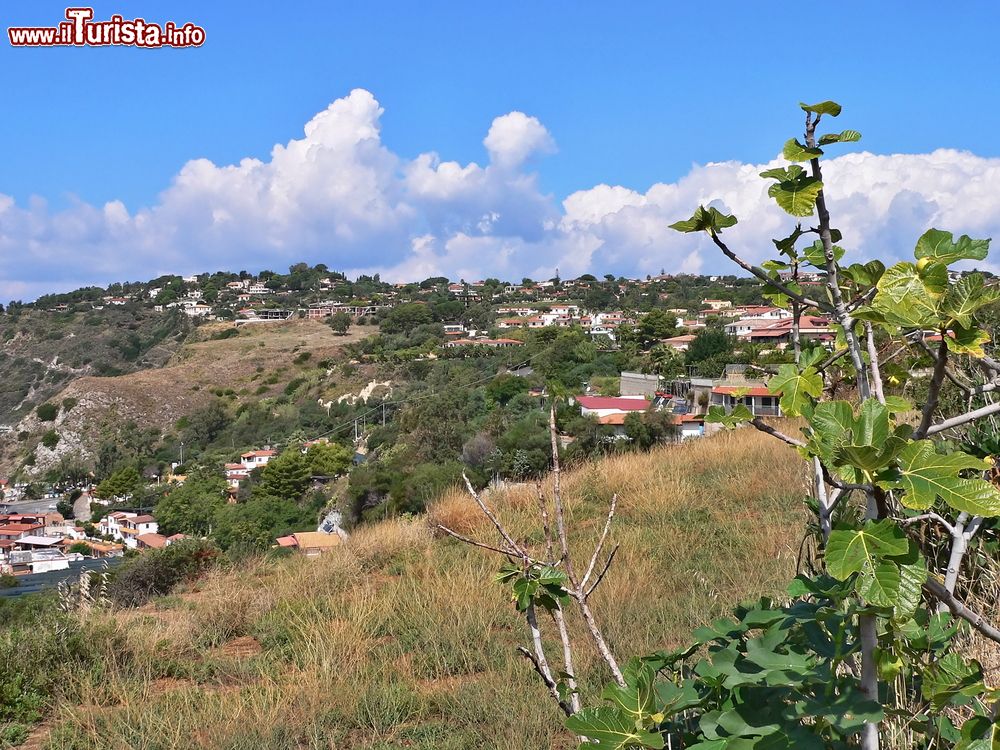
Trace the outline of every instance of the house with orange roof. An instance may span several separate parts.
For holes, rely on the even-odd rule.
[[[335,533],[330,534],[318,531],[308,531],[306,532],[298,532],[285,536],[277,538],[276,542],[278,547],[293,550],[307,557],[318,557],[343,543],[341,536]]]

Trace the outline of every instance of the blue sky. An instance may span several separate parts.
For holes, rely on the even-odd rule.
[[[119,200],[130,217],[155,206],[189,160],[204,158],[221,167],[251,157],[268,162],[274,144],[302,138],[305,122],[358,87],[371,93],[380,106],[379,143],[397,160],[393,170],[433,151],[445,162],[486,165],[491,157],[482,142],[494,119],[516,110],[538,120],[552,142],[518,163],[519,173],[535,181],[526,216],[497,185],[491,189],[518,230],[505,229],[508,242],[538,242],[528,224],[538,220],[537,235],[572,212],[561,203],[572,194],[606,183],[646,196],[651,187],[693,177],[692,166],[718,160],[760,165],[774,158],[784,140],[801,130],[797,101],[833,98],[846,105],[842,124],[865,133],[855,150],[879,154],[928,154],[940,148],[971,152],[992,172],[1000,103],[995,43],[1000,7],[993,3],[897,3],[838,3],[812,11],[800,3],[600,3],[594,2],[240,3],[146,2],[95,2],[97,20],[119,13],[152,21],[192,21],[206,28],[208,42],[199,49],[15,49],[0,43],[0,78],[7,116],[0,119],[3,160],[0,193],[12,199],[21,216],[0,215],[9,260],[0,259],[0,297],[109,277],[142,278],[142,268],[105,227],[83,230],[79,252],[103,254],[99,269],[44,267],[47,260],[74,250],[65,228],[17,237],[28,250],[15,257],[40,261],[30,270],[10,255],[10,239],[27,223],[38,196],[48,203],[41,222],[59,222],[81,209]],[[472,235],[477,216],[454,219],[469,203],[461,200],[443,224],[424,204],[413,208],[420,217],[360,248],[357,227],[345,232],[355,250],[338,257],[338,243],[301,239],[300,246],[272,254],[279,268],[297,249],[305,260],[333,254],[332,267],[419,272],[435,262],[406,263],[415,237],[433,236],[440,271],[541,273],[537,251],[503,265],[471,266],[469,250],[458,256],[445,249],[448,237]],[[194,270],[232,263],[232,247],[216,254],[215,247],[237,242],[172,224],[171,263],[190,256]],[[66,4],[38,0],[5,0],[0,15],[3,26],[56,24]],[[575,249],[616,272],[642,272],[652,261],[602,234],[602,251]],[[272,257],[262,244],[248,258],[266,264]],[[680,268],[688,254],[675,253],[662,264]],[[402,243],[385,250],[385,263],[378,262],[379,243]],[[601,209],[626,221],[617,202]],[[474,210],[500,214],[477,198]],[[567,248],[545,255],[551,266]]]

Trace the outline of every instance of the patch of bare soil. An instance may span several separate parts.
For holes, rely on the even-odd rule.
[[[35,727],[24,742],[17,746],[20,750],[42,750],[46,747],[51,731],[51,727],[46,722]]]
[[[232,640],[223,645],[220,650],[221,654],[230,658],[237,659],[246,659],[260,654],[263,650],[259,642],[253,636],[243,636]]]
[[[162,677],[153,680],[150,684],[150,694],[154,696],[165,694],[179,690],[193,687],[195,683],[189,680],[171,677]]]

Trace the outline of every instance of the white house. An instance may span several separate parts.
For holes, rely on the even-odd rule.
[[[98,525],[99,530],[102,534],[107,535],[124,543],[127,547],[135,549],[139,546],[137,538],[141,535],[148,534],[156,534],[158,530],[158,524],[152,515],[141,515],[133,512],[117,511],[102,518]]]
[[[576,396],[575,400],[581,407],[581,414],[585,416],[592,415],[601,418],[616,414],[639,413],[645,412],[652,403],[643,396],[622,397]]]
[[[251,451],[241,454],[241,463],[248,471],[252,471],[253,469],[265,466],[273,457],[277,455],[277,451],[273,450],[258,450]]]
[[[59,549],[33,549],[29,550],[11,552],[9,559],[10,568],[14,574],[34,574],[52,571],[69,569],[69,558]]]

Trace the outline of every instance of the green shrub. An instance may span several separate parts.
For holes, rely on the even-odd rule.
[[[305,378],[296,378],[289,382],[286,386],[284,390],[286,395],[291,395],[305,382]]]
[[[52,451],[58,444],[60,440],[58,433],[54,430],[50,430],[45,433],[41,439],[42,445]]]
[[[59,411],[58,407],[54,404],[50,403],[45,403],[39,406],[38,405],[36,412],[39,419],[44,422],[50,422],[55,420],[58,415]]]
[[[71,411],[78,403],[78,399],[72,397],[68,397],[62,400],[62,408],[64,413]]]
[[[181,582],[197,579],[216,563],[219,553],[218,549],[210,542],[192,539],[177,542],[163,549],[147,551],[121,566],[114,574],[109,586],[109,595],[116,604],[123,606],[140,606],[154,597],[165,595]]]

